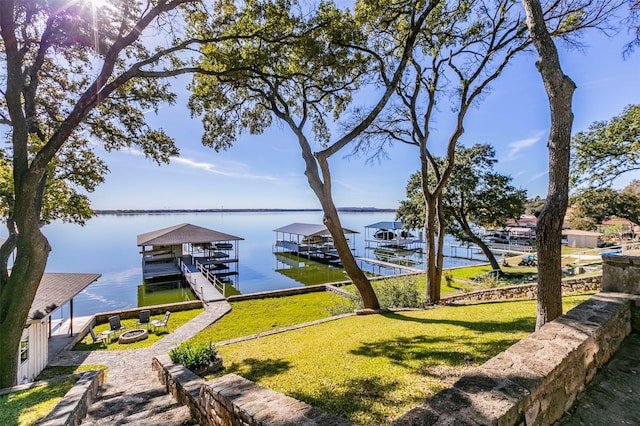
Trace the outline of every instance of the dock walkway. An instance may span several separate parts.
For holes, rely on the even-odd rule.
[[[394,263],[382,261],[376,259],[372,259],[368,258],[359,257],[355,260],[360,261],[384,268],[395,269],[411,273],[423,273],[426,271],[415,268]]]
[[[194,264],[181,261],[181,269],[186,281],[187,281],[193,290],[200,298],[205,303],[225,300],[225,298],[210,280],[203,274],[202,274]]]

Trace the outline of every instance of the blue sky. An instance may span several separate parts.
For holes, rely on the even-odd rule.
[[[175,87],[180,96],[176,105],[163,107],[157,115],[150,113],[147,120],[154,126],[161,127],[176,140],[182,154],[168,165],[159,166],[133,151],[104,154],[111,171],[102,185],[90,196],[94,209],[307,208],[320,208],[319,203],[309,187],[303,174],[304,166],[296,140],[287,129],[277,124],[262,136],[243,135],[229,151],[217,152],[200,144],[202,127],[198,118],[192,119],[186,105],[188,94],[184,88],[189,79],[175,80]],[[527,54],[519,56],[492,86],[491,92],[467,115],[462,144],[489,143],[495,147],[498,159],[497,170],[513,177],[515,185],[527,190],[529,196],[545,196],[547,189],[548,153],[546,146],[549,124],[548,100],[535,65],[536,55]],[[593,30],[582,40],[588,45],[584,51],[561,49],[561,60],[564,71],[578,85],[574,97],[574,132],[585,130],[593,121],[606,120],[621,113],[626,104],[640,103],[640,84],[637,76],[640,69],[640,51],[624,61],[621,53],[625,42],[631,37],[625,33],[609,38]],[[331,166],[336,206],[395,208],[404,197],[404,189],[410,174],[419,168],[416,148],[397,144],[389,152],[390,159],[366,165],[364,158],[345,158],[341,154],[332,159]],[[439,139],[445,143],[451,130],[445,109],[436,124],[434,143]],[[628,175],[618,185],[622,185],[639,175]]]

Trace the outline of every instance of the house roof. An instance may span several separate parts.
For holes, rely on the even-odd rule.
[[[274,229],[275,232],[280,232],[299,235],[306,236],[317,236],[330,234],[325,225],[319,224],[293,223],[280,228]],[[355,234],[359,232],[351,230],[346,228],[342,228],[345,234]]]
[[[30,309],[29,319],[40,319],[45,317],[53,311],[69,301],[101,276],[101,274],[75,273],[45,273],[42,278],[34,300]]]
[[[403,222],[399,221],[383,221],[368,225],[364,227],[366,228],[387,229],[402,229],[403,227]]]
[[[176,245],[186,243],[198,244],[223,241],[234,241],[243,240],[243,238],[190,224],[180,224],[174,226],[138,235],[137,238],[137,246],[144,246]]]
[[[603,235],[602,233],[589,231],[577,230],[563,230],[561,235],[567,235],[567,236],[571,235],[576,236],[591,236],[598,237]]]

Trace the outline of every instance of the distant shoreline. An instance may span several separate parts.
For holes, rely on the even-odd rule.
[[[96,215],[117,215],[140,214],[161,214],[184,213],[210,213],[255,212],[259,213],[264,212],[321,212],[321,209],[282,209],[260,208],[230,209],[219,208],[221,209],[135,209],[113,210],[109,209],[101,210],[95,210]],[[336,209],[340,212],[395,212],[397,209],[385,208],[363,207],[344,207]]]

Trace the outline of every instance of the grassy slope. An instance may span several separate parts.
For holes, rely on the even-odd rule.
[[[386,423],[444,387],[448,386],[468,367],[478,365],[505,349],[532,332],[535,326],[535,301],[508,301],[381,315],[357,316],[272,336],[220,347],[219,350],[225,361],[224,374],[234,372],[267,387],[292,396],[336,414],[355,424],[374,425]],[[570,308],[589,297],[584,295],[565,298],[565,309]]]
[[[231,303],[232,311],[214,324],[201,332],[192,339],[192,343],[201,343],[216,342],[276,329],[288,326],[316,320],[330,316],[329,308],[340,300],[339,296],[325,292],[319,292],[286,297],[240,301]]]

